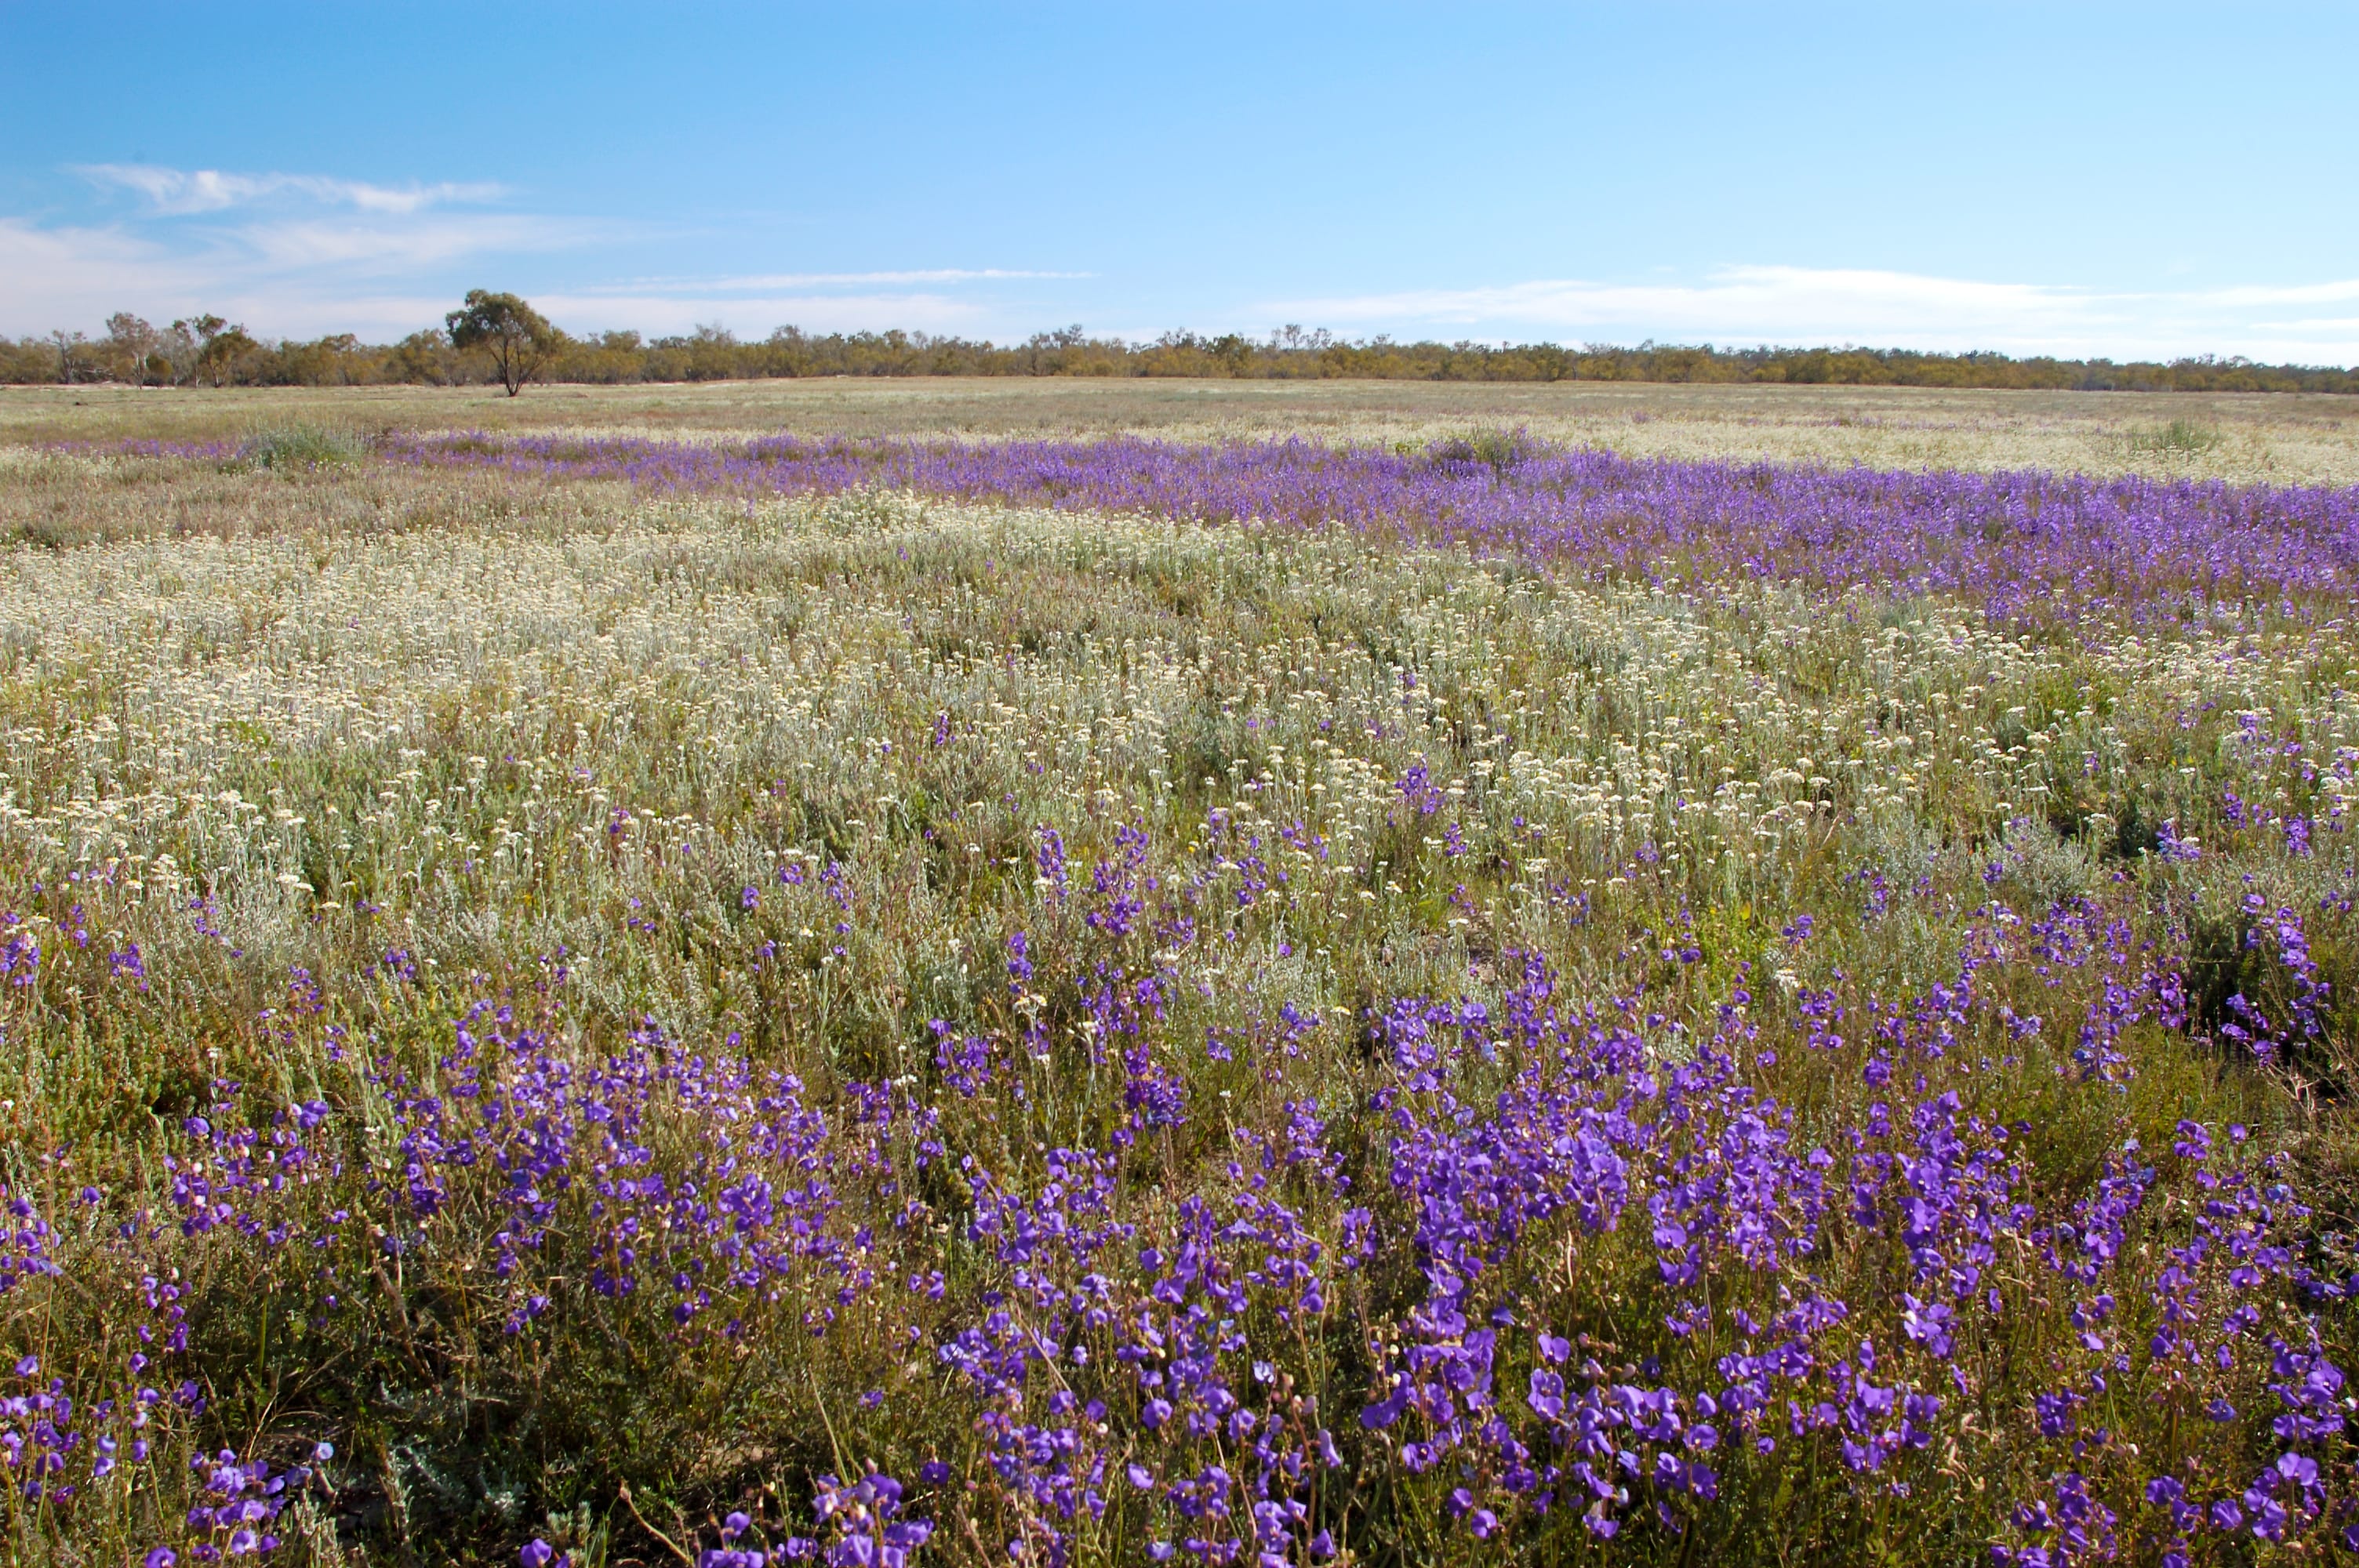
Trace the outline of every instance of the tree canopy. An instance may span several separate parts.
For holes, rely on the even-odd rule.
[[[446,321],[452,345],[462,351],[481,348],[491,354],[506,392],[512,398],[566,342],[563,335],[525,300],[513,293],[470,290],[462,308],[447,315]]]

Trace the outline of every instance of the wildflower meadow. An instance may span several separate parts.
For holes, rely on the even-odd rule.
[[[866,439],[306,430],[222,441],[60,443],[0,455],[0,1536],[24,1564],[917,1564],[2256,1563],[2336,1559],[2359,1547],[2359,489],[1623,457],[1495,430],[1427,442]]]

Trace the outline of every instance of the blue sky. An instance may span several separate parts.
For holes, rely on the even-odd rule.
[[[518,289],[574,330],[895,327],[1008,339],[1070,323],[1116,335],[1321,326],[1349,335],[1608,341],[1838,342],[2135,355],[2204,352],[2359,364],[2359,5],[906,5],[0,4],[0,332],[91,330],[118,308],[160,320],[210,308],[268,334],[393,336],[435,321],[469,286]]]

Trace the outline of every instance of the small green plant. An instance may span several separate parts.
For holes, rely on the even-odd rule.
[[[2134,454],[2165,456],[2193,456],[2214,449],[2222,444],[2223,438],[2216,427],[2201,425],[2183,417],[2173,419],[2166,425],[2135,432],[2129,437],[2129,448]]]
[[[358,460],[367,451],[364,438],[351,430],[310,424],[298,424],[257,429],[240,443],[232,465],[238,468],[282,470],[306,470],[343,465]]]
[[[1439,438],[1427,449],[1430,459],[1439,464],[1482,464],[1503,475],[1544,454],[1545,445],[1520,427],[1514,430],[1479,428]]]

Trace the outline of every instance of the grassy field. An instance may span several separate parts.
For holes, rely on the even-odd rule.
[[[1480,424],[1660,455],[2354,481],[2359,427],[2325,402],[1645,389],[876,383],[462,395],[0,393],[0,1529],[16,1563],[869,1563],[2297,1562],[2329,1557],[2358,1519],[2351,1400],[2359,705],[2345,497],[1965,483],[1908,492],[1582,468],[1514,444],[1423,445]],[[1079,506],[1080,449],[1023,505],[860,485],[781,495],[755,470],[654,483],[526,464],[497,431],[723,436],[785,427],[878,434],[1313,435],[1386,443],[1397,531],[1155,501],[1214,492],[1184,461],[1117,513]],[[293,424],[495,433],[484,443],[254,446],[242,456],[124,455],[113,439],[230,438]],[[1953,591],[1847,566],[1876,528],[1995,566]],[[1628,497],[1554,532],[1469,533],[1594,483]],[[1756,531],[1797,519],[1788,554],[1690,536],[1694,507]],[[2109,541],[2066,511],[2217,529]],[[2017,560],[2074,585],[2048,598],[2004,594]],[[2221,435],[2157,450],[2171,419]]]
[[[2329,396],[2028,393],[1822,387],[1374,383],[903,379],[739,383],[617,388],[538,387],[516,401],[481,388],[169,391],[100,387],[0,389],[0,443],[122,438],[214,439],[287,421],[321,420],[362,428],[585,431],[661,436],[771,433],[973,437],[1140,435],[1187,440],[1300,434],[1332,441],[1424,441],[1473,427],[1524,427],[1545,440],[1680,459],[1741,458],[1895,468],[2035,469],[2287,483],[2359,483],[2359,400]]]

